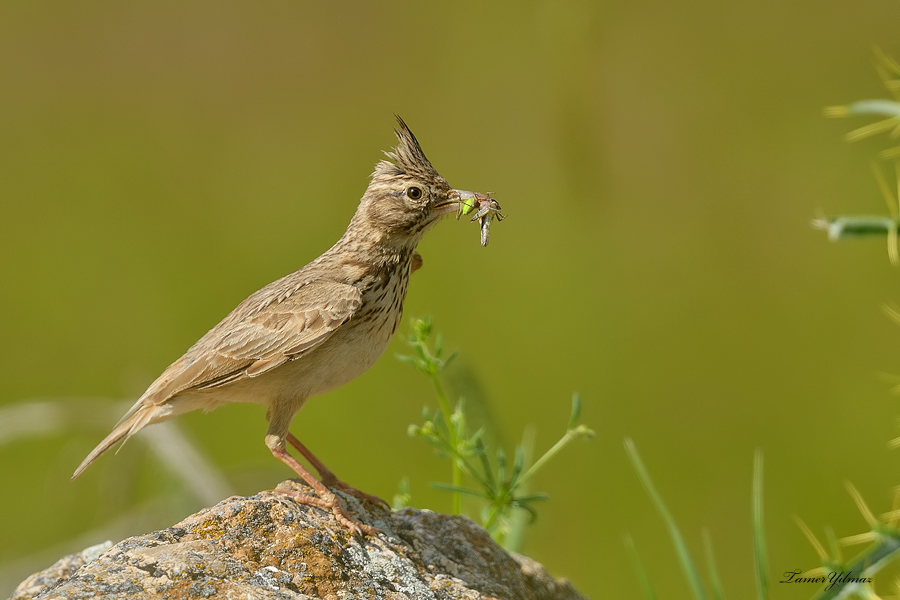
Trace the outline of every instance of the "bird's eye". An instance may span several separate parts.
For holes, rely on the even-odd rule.
[[[422,198],[423,192],[421,188],[414,186],[407,188],[406,194],[409,198],[413,200],[417,200]]]

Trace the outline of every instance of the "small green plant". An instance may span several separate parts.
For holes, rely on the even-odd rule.
[[[580,398],[573,394],[571,414],[566,432],[551,448],[529,466],[531,436],[526,432],[521,443],[516,448],[511,465],[503,449],[498,449],[492,454],[484,443],[484,427],[470,434],[463,399],[459,400],[452,411],[440,375],[455,355],[444,356],[443,337],[439,334],[433,337],[433,325],[430,318],[414,320],[409,342],[415,353],[397,356],[400,360],[413,366],[431,380],[438,398],[439,408],[432,411],[426,407],[423,411],[423,424],[409,426],[410,435],[418,437],[435,447],[440,455],[448,457],[451,463],[451,484],[432,484],[437,488],[452,492],[454,513],[462,514],[462,494],[485,500],[480,523],[500,542],[510,541],[514,510],[521,509],[533,518],[537,515],[532,503],[548,498],[545,493],[528,493],[525,486],[537,471],[574,439],[592,437],[595,431],[578,422],[580,415]],[[409,502],[408,486],[404,497]],[[464,485],[466,479],[471,487]]]
[[[707,597],[700,572],[688,549],[687,544],[675,520],[655,486],[632,440],[626,438],[625,447],[629,458],[640,480],[664,522],[674,547],[686,579],[696,600],[706,600]],[[762,469],[762,452],[757,450],[754,460],[751,504],[754,539],[755,576],[758,600],[768,600],[768,561],[766,552],[763,520]],[[712,597],[718,600],[725,600],[724,592],[715,561],[711,537],[707,529],[703,529],[704,552],[706,557],[709,581],[712,591]],[[630,536],[626,536],[625,543],[647,599],[654,600],[656,596],[647,573],[640,559],[633,541]]]
[[[855,487],[848,483],[847,488],[868,526],[870,531],[838,540],[830,528],[826,528],[829,550],[822,545],[807,525],[797,518],[798,524],[818,555],[822,566],[800,575],[812,578],[848,573],[848,577],[831,582],[818,594],[817,599],[845,598],[855,594],[859,597],[874,597],[874,587],[870,582],[873,575],[900,557],[900,491],[895,491],[893,511],[879,517],[875,516]],[[900,145],[880,152],[880,158],[895,160],[897,196],[879,169],[873,167],[880,190],[888,208],[888,216],[848,216],[814,221],[814,225],[827,230],[832,240],[864,235],[887,235],[888,253],[892,264],[900,266],[900,252],[898,248],[898,234],[900,228]],[[886,132],[892,140],[900,137],[900,65],[876,49],[878,61],[877,69],[884,86],[895,99],[879,99],[859,101],[843,106],[825,108],[825,116],[842,117],[861,115],[878,115],[886,118],[850,131],[846,136],[847,141],[855,141]],[[867,548],[852,559],[845,561],[842,557],[841,546],[850,546],[869,543]],[[888,306],[885,311],[891,319],[900,323],[900,309]],[[896,440],[889,443],[893,448],[898,446]]]
[[[834,118],[840,118],[856,116],[881,116],[886,118],[855,129],[845,135],[845,140],[853,142],[883,133],[888,133],[891,140],[900,137],[900,65],[895,61],[876,48],[875,53],[878,61],[876,69],[886,90],[893,96],[895,100],[877,99],[870,99],[853,102],[847,105],[831,106],[824,109],[824,116]],[[900,146],[881,151],[881,157],[886,158],[900,157]]]
[[[814,600],[835,600],[852,597],[870,599],[879,597],[875,592],[873,581],[875,575],[900,558],[900,489],[895,490],[893,509],[879,517],[872,512],[856,488],[848,483],[848,491],[867,524],[869,531],[838,540],[830,526],[826,528],[828,551],[802,519],[795,517],[797,524],[818,555],[821,566],[805,572],[784,573],[789,580],[822,584]],[[882,158],[894,159],[897,176],[895,196],[881,171],[874,166],[875,177],[888,208],[888,216],[845,216],[813,220],[813,226],[826,230],[832,240],[871,235],[887,235],[889,257],[893,265],[900,265],[898,234],[900,230],[900,145],[880,153]],[[878,69],[885,86],[894,96],[896,100],[868,100],[826,109],[825,116],[880,115],[888,118],[852,131],[846,137],[850,142],[888,131],[891,138],[900,137],[900,65],[878,52],[879,63]],[[667,527],[685,576],[696,599],[701,600],[707,598],[700,574],[675,521],[655,487],[632,441],[626,440],[626,450],[637,473]],[[762,454],[757,450],[753,472],[752,513],[755,575],[758,599],[765,600],[768,596],[769,578],[763,521]],[[647,599],[657,598],[631,537],[626,537],[626,546]],[[718,600],[725,598],[716,568],[710,538],[704,530],[704,544],[709,571],[708,577],[714,597]],[[868,544],[864,550],[849,560],[843,559],[841,547]],[[900,309],[886,306],[885,313],[900,324]],[[899,438],[890,442],[890,447],[900,447]]]
[[[900,493],[895,492],[894,510],[878,519],[871,511],[857,489],[848,482],[846,486],[850,495],[869,527],[868,532],[843,538],[838,541],[831,528],[826,528],[829,550],[827,551],[808,526],[797,517],[796,522],[819,556],[822,566],[801,574],[800,577],[821,578],[826,584],[821,592],[816,596],[816,600],[831,600],[850,597],[875,598],[873,580],[875,574],[900,557],[900,513],[897,509]],[[842,557],[841,546],[850,546],[869,543],[868,547],[854,558],[846,561]]]
[[[888,256],[892,265],[896,266],[900,265],[900,251],[898,251],[898,230],[900,230],[900,162],[895,161],[897,197],[892,193],[886,180],[880,169],[873,165],[873,172],[888,209],[888,215],[847,215],[830,218],[820,217],[812,221],[813,227],[827,231],[829,239],[833,241],[850,238],[878,235],[887,235]]]
[[[873,171],[880,190],[888,209],[888,215],[849,215],[830,218],[820,217],[811,222],[814,227],[827,231],[830,240],[876,235],[887,235],[888,255],[893,266],[900,266],[900,252],[898,248],[898,231],[900,227],[900,164],[900,145],[881,151],[880,158],[895,160],[897,198],[893,194],[887,181],[879,168],[873,165]],[[845,105],[827,107],[824,111],[825,116],[836,118],[859,116],[881,116],[886,118],[853,130],[845,135],[845,140],[853,142],[887,132],[892,141],[900,136],[900,64],[876,49],[877,71],[885,87],[894,99],[870,99],[858,101]]]

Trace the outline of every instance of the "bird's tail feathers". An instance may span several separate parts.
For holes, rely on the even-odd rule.
[[[82,462],[75,471],[71,478],[73,480],[77,477],[98,458],[121,440],[125,442],[134,434],[145,426],[160,420],[160,406],[143,404],[139,402],[131,408],[115,427],[112,432],[101,441]]]

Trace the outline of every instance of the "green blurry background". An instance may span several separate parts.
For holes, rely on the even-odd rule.
[[[393,146],[394,111],[407,120],[438,170],[456,187],[493,191],[510,219],[492,227],[492,244],[481,249],[475,225],[447,220],[420,247],[426,266],[413,277],[404,319],[429,314],[461,357],[453,376],[481,392],[500,439],[509,448],[528,424],[538,424],[537,449],[549,447],[565,429],[571,391],[578,390],[597,439],[568,448],[533,484],[553,496],[526,537],[524,551],[592,597],[638,597],[641,592],[621,539],[630,532],[656,586],[672,599],[689,593],[661,524],[627,460],[621,441],[631,435],[697,556],[703,527],[710,529],[727,593],[746,599],[753,589],[749,486],[754,448],[765,450],[766,520],[772,574],[816,566],[816,556],[791,519],[797,513],[819,534],[830,523],[840,537],[866,530],[843,485],[855,483],[877,513],[889,510],[898,456],[887,449],[900,408],[883,373],[900,373],[896,352],[900,330],[881,313],[880,305],[900,298],[882,240],[831,244],[808,224],[820,208],[825,214],[885,212],[869,165],[886,141],[846,145],[841,135],[864,121],[826,121],[821,107],[884,94],[873,67],[872,43],[896,56],[899,4],[882,0],[795,2],[388,2],[257,2],[53,3],[31,0],[0,3],[0,402],[4,406],[69,397],[70,421],[35,435],[8,435],[1,448],[0,559],[4,595],[20,578],[70,550],[172,524],[201,506],[136,439],[70,484],[68,476],[124,409],[107,405],[138,395],[155,376],[249,293],[317,256],[341,235],[382,151]],[[428,381],[392,357],[406,348],[399,334],[383,359],[360,379],[307,405],[292,429],[343,478],[368,491],[391,498],[403,476],[410,476],[414,505],[449,511],[450,498],[428,484],[449,479],[447,465],[405,431],[434,400]],[[220,470],[232,493],[251,494],[292,474],[266,450],[264,412],[258,406],[229,406],[208,415],[188,414],[176,423]],[[815,588],[774,584],[774,598],[809,598]]]

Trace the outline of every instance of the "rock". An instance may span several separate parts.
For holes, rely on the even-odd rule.
[[[99,546],[63,559],[19,585],[11,600],[71,598],[160,598],[307,599],[376,598],[390,600],[423,599],[436,600],[498,598],[505,600],[574,600],[582,598],[567,581],[550,577],[539,564],[525,557],[508,554],[493,541],[485,530],[466,518],[413,509],[392,511],[341,494],[342,502],[361,520],[385,532],[374,537],[353,536],[333,519],[329,511],[298,504],[289,496],[268,490],[250,497],[232,497],[201,511],[170,528],[127,539],[98,554]],[[277,488],[311,493],[300,484],[288,480]]]
[[[46,569],[30,576],[18,586],[10,600],[24,600],[36,597],[40,593],[62,581],[69,579],[77,570],[87,563],[91,563],[112,547],[111,541],[107,541],[85,549],[81,552],[64,557]]]

